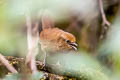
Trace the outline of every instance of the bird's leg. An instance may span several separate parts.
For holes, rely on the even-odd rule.
[[[44,54],[43,66],[44,68],[46,65],[46,60],[47,56],[46,51],[43,50]]]

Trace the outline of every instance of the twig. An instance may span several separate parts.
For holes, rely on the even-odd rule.
[[[35,24],[35,26],[32,26],[32,22],[29,14],[26,14],[26,22],[27,30],[27,34],[28,48],[28,53],[26,59],[26,63],[28,64],[29,62],[30,66],[30,67],[33,73],[37,71],[37,69],[35,63],[36,56],[38,53],[38,42],[39,38],[38,25],[38,20]]]
[[[6,60],[4,56],[1,54],[0,55],[0,61],[5,65],[7,69],[13,73],[17,73],[17,71],[13,66],[9,64],[8,60]]]
[[[102,18],[103,22],[102,23],[102,36],[105,32],[105,29],[110,26],[110,23],[107,19],[104,12],[103,5],[103,1],[101,0],[99,0],[99,6]]]

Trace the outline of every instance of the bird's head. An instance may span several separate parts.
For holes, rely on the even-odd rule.
[[[67,49],[70,50],[68,49],[72,50],[76,50],[75,51],[77,50],[77,46],[79,45],[76,44],[76,40],[75,36],[70,33],[66,32],[64,32],[62,33],[60,39],[61,37],[61,41],[59,41],[63,44],[60,46],[64,46],[66,50]]]

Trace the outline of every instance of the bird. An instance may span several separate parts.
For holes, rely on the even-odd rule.
[[[78,46],[76,42],[76,39],[74,35],[70,33],[56,27],[55,26],[54,21],[53,21],[51,16],[45,15],[43,13],[42,17],[42,21],[41,19],[42,23],[42,31],[40,33],[40,41],[41,49],[45,54],[44,61],[44,65],[46,61],[46,57],[49,53],[49,55],[55,53],[65,52],[68,51],[66,52],[73,51],[77,51],[77,46]]]
[[[50,53],[62,52],[67,51],[75,50],[76,52],[77,48],[77,44],[74,42],[76,42],[76,38],[70,33],[64,31],[58,28],[48,28],[50,29],[45,29],[41,32],[40,37],[40,42],[42,50],[44,50]]]

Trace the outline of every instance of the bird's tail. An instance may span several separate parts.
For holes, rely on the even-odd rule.
[[[50,12],[50,11],[45,10],[45,12],[44,10],[41,16],[43,17],[41,17],[42,25],[42,29],[54,28],[53,27],[55,26],[52,15]]]

